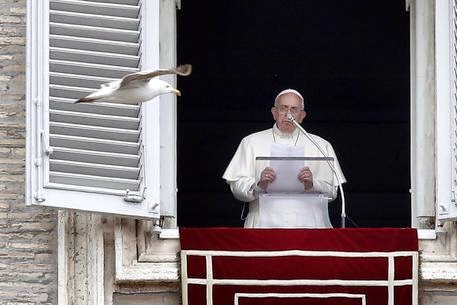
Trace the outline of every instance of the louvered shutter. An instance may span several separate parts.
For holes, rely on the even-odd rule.
[[[436,143],[437,150],[436,155],[437,180],[436,185],[437,217],[441,220],[457,220],[457,214],[456,196],[457,188],[457,95],[456,97],[457,88],[457,0],[436,1],[436,32],[436,89],[437,100],[436,115],[436,122],[437,126]]]
[[[35,86],[39,96],[33,104],[36,120],[30,122],[34,130],[28,135],[38,137],[30,146],[36,146],[31,155],[36,154],[35,164],[29,164],[35,172],[28,183],[34,191],[28,196],[31,202],[45,205],[143,217],[159,218],[160,187],[159,148],[159,108],[157,100],[146,106],[101,103],[87,104],[74,104],[75,100],[97,90],[101,84],[116,80],[129,73],[158,67],[158,0],[50,0],[47,7],[40,7],[36,3],[35,17],[43,30],[41,38],[49,44],[43,46],[44,52],[35,56],[45,58],[40,61],[43,80],[35,80],[31,87]],[[40,85],[48,88],[41,90]]]

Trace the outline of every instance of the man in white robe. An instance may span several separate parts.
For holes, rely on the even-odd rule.
[[[261,168],[256,163],[256,157],[267,157],[271,155],[272,145],[278,145],[304,147],[304,157],[331,157],[335,159],[333,165],[338,177],[320,177],[319,173],[328,172],[329,165],[325,162],[317,166],[305,166],[299,171],[297,178],[303,185],[303,193],[318,193],[323,194],[331,201],[337,197],[337,184],[346,182],[341,170],[334,151],[330,143],[318,136],[310,134],[313,139],[324,150],[325,156],[318,149],[288,118],[288,113],[292,114],[297,122],[301,123],[306,116],[303,97],[297,90],[287,89],[280,92],[275,99],[275,103],[271,110],[275,124],[272,128],[249,135],[242,140],[223,177],[229,185],[235,198],[244,202],[249,202],[249,212],[245,221],[245,227],[259,227],[259,193],[268,192],[268,186],[277,178],[274,169],[268,166]],[[329,227],[323,221],[319,220],[308,225],[312,227]],[[315,219],[322,219],[322,215],[316,215]],[[325,165],[327,170],[318,169]],[[303,202],[303,209],[306,209],[306,202]],[[328,219],[327,205],[325,206],[325,210]]]

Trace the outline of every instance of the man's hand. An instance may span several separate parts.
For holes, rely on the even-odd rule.
[[[276,179],[276,175],[274,171],[271,167],[266,167],[261,173],[259,183],[258,181],[258,186],[265,191],[267,190],[268,184],[272,182]]]
[[[298,178],[300,182],[304,184],[304,189],[307,190],[313,188],[313,175],[309,167],[305,167],[301,169],[298,175]]]

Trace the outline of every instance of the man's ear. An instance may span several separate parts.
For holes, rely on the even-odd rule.
[[[271,112],[274,120],[276,120],[277,111],[276,107],[273,106],[271,109]]]
[[[302,122],[306,116],[308,114],[304,111],[303,110],[300,114],[300,118],[298,121],[298,119],[296,120],[300,123],[302,123]]]

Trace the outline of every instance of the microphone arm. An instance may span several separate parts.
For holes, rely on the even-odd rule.
[[[339,175],[334,166],[330,161],[326,161],[328,165],[332,171],[334,173],[338,183],[338,186],[340,190],[342,203],[341,220],[341,227],[344,228],[346,227],[346,212],[345,197],[343,187]],[[288,120],[294,124],[306,137],[309,140],[317,147],[320,152],[324,157],[328,157],[327,155],[322,148],[309,134],[295,119],[293,115],[288,111],[287,116]]]

